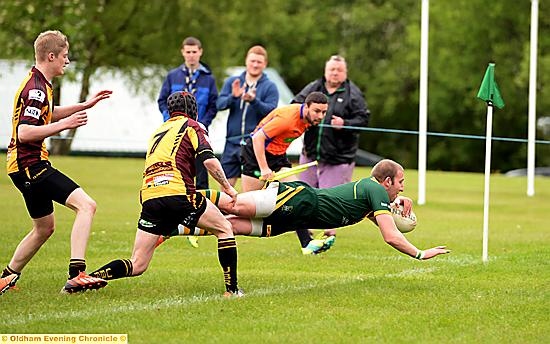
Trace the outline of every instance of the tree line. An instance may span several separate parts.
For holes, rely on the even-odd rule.
[[[410,130],[418,130],[421,0],[323,0],[287,0],[253,1],[203,0],[199,2],[178,0],[157,1],[83,0],[33,1],[13,0],[2,4],[0,11],[0,58],[33,60],[32,44],[38,33],[47,29],[59,29],[68,35],[71,45],[70,57],[82,75],[81,99],[87,98],[90,78],[100,67],[113,67],[131,75],[137,87],[156,94],[167,70],[181,64],[180,45],[183,38],[192,35],[202,40],[204,49],[203,59],[212,69],[221,88],[226,66],[243,65],[246,51],[253,44],[263,44],[269,52],[269,64],[282,74],[290,88],[296,93],[309,82],[322,76],[325,62],[331,54],[346,56],[349,77],[364,91],[372,116],[368,127]],[[496,79],[507,106],[494,112],[493,136],[527,138],[529,61],[530,1],[499,0],[488,3],[482,0],[431,0],[430,6],[428,105],[428,131],[485,136],[486,108],[476,95],[488,62],[496,62]],[[428,136],[428,169],[482,171],[484,164],[484,140]],[[401,161],[406,168],[417,167],[417,135],[364,131],[361,135],[361,149]],[[550,34],[550,6],[541,0],[539,17],[537,118],[550,115]],[[503,171],[526,166],[527,145],[522,143],[494,141],[492,165],[495,170]],[[537,144],[537,166],[550,165],[550,145]],[[144,76],[142,66],[150,66],[154,72]],[[550,140],[539,131],[537,139]]]

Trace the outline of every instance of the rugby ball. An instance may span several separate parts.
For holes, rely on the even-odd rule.
[[[392,203],[390,209],[391,207],[391,214],[393,218],[397,228],[401,233],[406,233],[410,232],[415,229],[417,224],[417,220],[416,216],[412,210],[411,210],[410,214],[406,217],[402,215],[403,210],[403,206],[398,204]]]

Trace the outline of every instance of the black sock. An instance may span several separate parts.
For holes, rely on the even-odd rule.
[[[224,273],[224,279],[227,292],[228,291],[235,292],[238,290],[237,281],[237,247],[235,238],[226,238],[224,239],[218,239],[218,255],[219,261]]]
[[[15,274],[19,276],[21,275],[21,272],[17,272],[12,269],[8,266],[6,266],[6,267],[2,272],[1,278],[7,277],[8,276],[12,274]]]
[[[117,259],[90,273],[90,276],[104,279],[109,280],[132,276],[133,272],[133,265],[130,259]]]
[[[300,241],[302,248],[308,247],[307,246],[312,239],[310,234],[309,230],[305,229],[299,229],[295,231]]]
[[[69,269],[69,279],[71,279],[79,275],[80,272],[86,270],[86,264],[85,259],[70,258]]]

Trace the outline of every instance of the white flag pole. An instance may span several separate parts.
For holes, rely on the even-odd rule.
[[[536,99],[537,59],[538,31],[538,0],[532,0],[531,13],[530,49],[530,61],[529,94],[528,125],[528,136],[527,173],[527,196],[534,196],[535,192],[534,181],[535,159],[535,150],[536,128],[535,124],[536,120]]]
[[[487,118],[486,141],[485,164],[485,176],[484,199],[484,207],[483,230],[483,247],[482,258],[483,262],[488,262],[488,242],[489,226],[488,222],[489,218],[489,205],[490,177],[491,155],[492,128],[493,114],[493,106],[490,102],[487,108]]]
[[[421,47],[420,60],[421,60],[420,69],[419,121],[418,152],[418,204],[421,205],[425,204],[426,200],[426,182],[427,128],[427,101],[428,85],[427,81],[428,77],[428,43],[429,21],[429,0],[422,0],[421,19]]]

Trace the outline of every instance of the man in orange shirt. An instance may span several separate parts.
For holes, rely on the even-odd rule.
[[[290,168],[291,164],[286,155],[287,150],[292,141],[301,136],[308,127],[318,125],[323,119],[328,109],[328,99],[322,92],[312,92],[306,98],[303,104],[293,104],[273,110],[258,125],[247,140],[241,151],[242,173],[242,192],[261,189],[266,181],[272,177],[273,173],[285,168]]]

